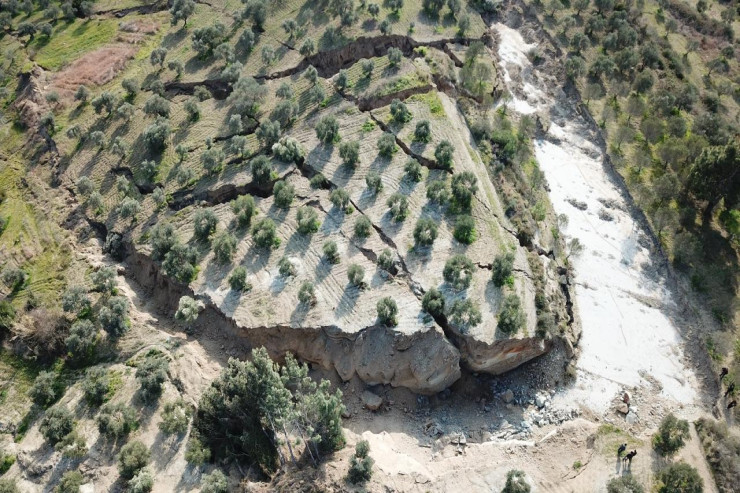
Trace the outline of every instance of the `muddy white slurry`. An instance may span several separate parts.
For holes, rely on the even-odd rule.
[[[695,404],[697,383],[694,373],[685,365],[680,334],[672,316],[677,307],[661,275],[660,260],[651,253],[645,230],[631,215],[617,183],[611,178],[605,165],[603,152],[595,142],[585,121],[562,103],[556,89],[539,79],[525,54],[535,45],[526,43],[519,32],[500,23],[495,28],[500,35],[499,51],[506,81],[512,94],[511,108],[523,114],[545,114],[552,122],[545,136],[534,143],[536,158],[549,183],[551,201],[556,212],[567,216],[568,220],[563,232],[570,238],[577,238],[583,246],[582,253],[572,259],[576,272],[575,300],[583,331],[576,384],[555,400],[577,401],[598,412],[603,412],[620,389],[635,386],[651,386],[664,396],[683,404]],[[518,72],[521,80],[514,83],[511,72]]]

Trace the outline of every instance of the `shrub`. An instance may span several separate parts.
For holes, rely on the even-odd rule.
[[[633,475],[629,474],[613,478],[607,482],[607,493],[644,493],[644,489],[638,481]]]
[[[263,218],[255,224],[252,230],[253,239],[256,246],[260,248],[277,248],[280,244],[280,240],[277,236],[275,223],[269,218]]]
[[[320,224],[316,210],[314,208],[305,206],[298,209],[296,218],[298,224],[297,229],[299,233],[306,235],[314,233],[318,231]]]
[[[455,255],[446,261],[443,271],[443,279],[454,289],[459,291],[468,288],[472,282],[475,266],[469,258],[463,255]]]
[[[178,243],[177,242],[166,255],[162,265],[165,274],[173,277],[179,281],[187,283],[193,280],[197,274],[197,270],[195,266],[197,259],[196,251],[192,247]]]
[[[657,491],[660,493],[701,493],[703,490],[703,481],[697,470],[693,467],[683,462],[679,462],[670,466],[659,473],[658,476],[659,482]]]
[[[388,49],[387,56],[391,67],[395,67],[399,65],[402,59],[403,55],[402,50],[393,47]]]
[[[322,142],[326,144],[338,142],[340,139],[338,122],[335,117],[328,115],[323,117],[322,117],[316,125],[315,129],[318,139]]]
[[[422,178],[422,167],[416,159],[410,158],[404,165],[405,176],[413,182],[420,182]]]
[[[524,472],[519,470],[510,470],[507,474],[507,478],[502,493],[529,493],[531,490],[530,485],[526,482],[526,478]]]
[[[366,59],[368,60],[363,60],[361,63],[361,67],[364,77],[370,77],[375,67],[375,62],[371,59]]]
[[[202,241],[207,241],[216,230],[218,222],[218,219],[215,214],[211,209],[198,209],[195,214],[193,219],[194,231],[194,237]]]
[[[45,371],[41,371],[37,376],[32,386],[29,390],[29,396],[34,403],[35,404],[42,407],[47,407],[57,400],[62,390],[57,381],[55,373]]]
[[[287,209],[290,207],[295,195],[295,190],[293,185],[289,184],[282,180],[279,180],[274,183],[273,192],[275,205],[280,208]]]
[[[662,456],[671,456],[684,446],[684,442],[689,436],[689,426],[687,421],[678,419],[671,413],[664,417],[657,432],[652,438],[653,448]]]
[[[445,299],[441,292],[437,288],[432,288],[425,293],[422,299],[422,309],[434,317],[438,317],[444,315],[445,303]]]
[[[453,164],[453,156],[455,151],[454,147],[450,142],[446,140],[442,140],[435,149],[435,158],[442,167],[446,169],[451,169]]]
[[[178,400],[166,403],[161,416],[162,420],[159,424],[160,430],[166,434],[181,434],[186,432],[193,412],[191,406],[186,403],[182,398]]]
[[[398,314],[398,308],[396,303],[391,297],[384,297],[377,302],[376,307],[378,321],[385,326],[394,327],[398,324],[397,318]]]
[[[121,218],[126,219],[130,218],[135,219],[135,217],[141,210],[141,206],[135,198],[129,197],[124,198],[119,207],[119,214]]]
[[[201,155],[201,162],[205,170],[210,174],[218,173],[222,169],[223,161],[225,157],[223,151],[220,149],[215,148],[211,148],[203,151]]]
[[[383,184],[380,176],[378,172],[373,171],[369,171],[366,176],[365,180],[368,188],[373,195],[377,195],[383,188]]]
[[[421,142],[428,143],[431,139],[431,133],[430,124],[428,120],[422,120],[417,123],[415,128],[414,135],[414,140]]]
[[[507,284],[511,284],[513,281],[512,275],[515,255],[511,252],[508,252],[497,255],[493,262],[492,269],[492,280],[497,287],[501,287]]]
[[[16,484],[16,479],[5,478],[7,479],[0,479],[0,493],[20,493],[20,491]]]
[[[462,331],[478,325],[482,322],[482,316],[478,307],[468,298],[463,300],[459,299],[455,300],[449,310],[448,317],[451,324],[457,327]]]
[[[116,287],[116,271],[111,267],[102,267],[91,274],[91,278],[93,285],[93,289],[98,292],[105,293],[112,293]]]
[[[298,163],[305,156],[305,151],[301,146],[298,141],[290,137],[282,137],[277,143],[272,146],[272,151],[275,157],[284,162],[293,162]]]
[[[175,319],[183,322],[187,324],[193,323],[197,318],[199,313],[200,307],[198,303],[194,298],[187,296],[181,296],[178,302],[178,308],[174,314]]]
[[[58,485],[54,490],[54,493],[79,493],[81,487],[86,481],[83,475],[78,470],[71,470],[64,473]]]
[[[470,210],[472,203],[472,199],[477,190],[477,179],[473,173],[469,171],[466,171],[453,176],[451,186],[451,192],[453,201],[456,207],[462,210]]]
[[[85,288],[81,286],[74,286],[66,289],[62,296],[62,307],[65,312],[71,313],[77,316],[83,316],[89,312],[91,307],[91,301]]]
[[[356,287],[360,287],[364,286],[364,278],[365,272],[363,267],[357,264],[351,264],[348,268],[347,273],[348,279],[351,285]]]
[[[233,234],[225,231],[222,231],[214,237],[213,246],[214,256],[217,262],[221,264],[225,264],[230,263],[236,250],[237,241]]]
[[[449,199],[450,193],[448,188],[445,182],[441,180],[436,180],[429,183],[426,194],[427,198],[433,203],[440,205],[446,203]]]
[[[476,238],[475,221],[471,216],[463,215],[458,217],[455,224],[454,233],[455,239],[464,244],[470,244],[474,242]]]
[[[152,258],[159,260],[163,259],[177,243],[177,237],[176,237],[173,224],[167,223],[159,223],[150,230],[149,241],[152,248]]]
[[[379,139],[377,144],[379,153],[382,157],[391,158],[397,149],[395,138],[396,137],[392,134],[386,131]]]
[[[339,154],[342,160],[344,165],[351,167],[355,167],[359,160],[359,148],[360,146],[358,141],[347,141],[340,144],[339,150]]]
[[[369,443],[365,440],[358,442],[355,449],[355,453],[351,458],[350,467],[347,474],[347,481],[353,484],[359,484],[367,482],[371,478],[374,461],[368,454],[369,452]]]
[[[524,326],[525,320],[525,315],[521,308],[521,302],[519,298],[516,294],[511,294],[504,297],[501,310],[499,314],[497,328],[503,332],[504,334],[511,335],[515,334],[520,328]]]
[[[245,268],[241,266],[237,266],[234,270],[230,276],[228,281],[230,286],[232,290],[237,291],[245,292],[251,290],[252,286],[246,279],[247,273]]]
[[[252,195],[241,195],[231,202],[231,208],[236,217],[237,227],[244,228],[249,226],[253,217],[256,213],[256,205]]]
[[[211,454],[210,449],[201,441],[197,435],[191,435],[186,448],[185,457],[186,460],[189,464],[200,465],[210,460]]]
[[[99,310],[98,318],[104,330],[112,337],[119,337],[125,333],[129,328],[128,313],[129,306],[126,298],[119,296],[115,296],[110,298],[106,304]]]
[[[58,406],[46,411],[45,415],[41,421],[39,429],[42,435],[50,444],[54,445],[61,441],[66,436],[72,432],[74,427],[74,420],[71,412],[64,407]]]
[[[167,379],[167,374],[169,366],[169,362],[165,357],[155,354],[148,354],[138,365],[135,375],[140,384],[140,388],[142,397],[145,401],[152,401],[159,397],[162,391],[162,385]]]
[[[405,123],[411,120],[413,116],[408,108],[406,104],[395,98],[391,103],[390,108],[390,112],[393,120],[399,123]]]
[[[437,226],[436,222],[429,218],[420,218],[416,223],[413,234],[414,236],[415,244],[420,247],[427,247],[432,245],[437,236]]]
[[[270,160],[265,156],[256,156],[250,163],[252,178],[254,183],[259,186],[264,186],[271,180],[272,172],[272,168]]]
[[[116,440],[127,435],[138,426],[136,410],[122,403],[108,403],[102,407],[96,418],[98,429],[100,433],[108,438]]]
[[[309,65],[304,72],[303,75],[311,84],[316,84],[318,80],[318,72],[314,66],[313,65]]]
[[[297,270],[295,266],[288,257],[282,257],[278,263],[279,270],[279,274],[284,277],[294,276],[297,275]]]
[[[360,216],[356,221],[354,225],[354,234],[359,238],[363,239],[369,237],[372,229],[372,224],[370,220],[365,216]]]
[[[192,40],[192,48],[198,53],[200,58],[204,59],[211,56],[216,47],[222,43],[224,39],[224,35],[227,31],[224,25],[220,23],[215,23],[214,25],[200,28],[194,30],[191,38]]]
[[[27,274],[22,270],[20,268],[7,266],[3,271],[1,275],[3,283],[10,289],[14,292],[18,290],[23,286],[27,279]]]
[[[154,479],[150,470],[145,467],[137,472],[132,479],[128,482],[127,493],[148,493],[153,489]]]
[[[322,247],[323,252],[328,262],[332,264],[336,264],[339,263],[340,259],[338,252],[338,248],[336,243],[332,240],[327,240]]]
[[[298,298],[300,303],[310,306],[316,304],[316,298],[314,285],[308,281],[304,281],[301,285],[298,294]]]
[[[83,176],[78,179],[76,183],[77,191],[84,197],[88,197],[94,190],[94,185],[91,179],[87,176]]]
[[[143,139],[149,151],[154,153],[161,152],[166,147],[171,131],[169,121],[159,116],[156,121],[147,127],[143,133]]]
[[[85,377],[82,382],[82,389],[86,400],[90,405],[98,406],[104,402],[108,396],[111,383],[109,373],[104,369],[99,367],[95,367],[87,370]]]
[[[128,443],[123,446],[117,458],[119,473],[124,479],[131,479],[142,469],[146,466],[150,459],[150,453],[147,447],[140,441],[136,440]]]
[[[216,468],[212,473],[203,475],[201,482],[201,493],[228,493],[228,482],[226,477],[222,471]]]
[[[104,132],[98,131],[93,131],[93,132],[89,134],[89,139],[93,144],[93,145],[98,147],[100,148],[104,147],[105,143],[105,134],[102,133]]]
[[[397,272],[395,259],[393,254],[390,249],[386,248],[380,254],[377,259],[377,263],[380,268],[393,275]]]
[[[71,326],[69,334],[65,340],[65,345],[70,356],[77,362],[89,361],[93,356],[94,351],[97,341],[97,334],[98,330],[92,322],[88,320],[78,320]]]
[[[396,222],[400,222],[404,220],[408,215],[409,209],[408,202],[407,198],[403,195],[399,193],[395,193],[387,200],[387,205],[389,208],[389,212],[392,218]]]
[[[350,202],[350,198],[348,192],[343,189],[338,188],[331,191],[329,199],[335,207],[342,210],[346,212]]]
[[[84,85],[80,85],[77,89],[74,96],[74,99],[81,102],[81,103],[85,103],[89,99],[90,93],[89,89],[85,86]]]
[[[149,115],[157,115],[163,117],[169,117],[170,113],[169,101],[166,99],[156,94],[150,97],[146,102],[144,106],[144,112]]]
[[[200,109],[197,103],[197,98],[193,97],[188,99],[184,104],[184,108],[188,116],[188,120],[192,122],[199,120],[201,114]]]
[[[12,305],[8,300],[0,300],[0,331],[7,331],[11,329],[13,325],[16,315],[15,310]]]

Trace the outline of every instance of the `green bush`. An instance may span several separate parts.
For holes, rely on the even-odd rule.
[[[129,328],[128,313],[129,308],[127,299],[121,296],[115,296],[110,298],[106,304],[99,310],[98,318],[104,330],[112,337],[119,337],[125,333]]]
[[[290,260],[289,258],[284,256],[279,260],[278,264],[279,270],[279,274],[283,277],[288,277],[297,275],[297,270],[294,264]]]
[[[644,493],[644,489],[633,475],[629,474],[610,479],[610,480],[607,484],[607,493]]]
[[[377,262],[378,266],[382,269],[394,275],[396,271],[396,263],[394,255],[390,249],[386,248],[381,253],[378,257]]]
[[[0,448],[0,475],[5,474],[16,461],[16,456],[12,454],[7,454],[4,449]]]
[[[279,180],[275,182],[273,189],[274,201],[276,206],[283,209],[288,209],[293,201],[295,194],[295,189],[293,185],[289,184],[282,180]]]
[[[222,265],[230,263],[236,250],[237,241],[234,235],[226,231],[222,231],[215,236],[213,243],[214,256],[217,262]]]
[[[24,271],[19,268],[15,267],[5,267],[0,275],[4,284],[10,289],[14,292],[19,290],[24,284],[27,280],[27,275]]]
[[[465,215],[460,215],[455,222],[454,235],[455,239],[464,244],[470,244],[474,242],[476,238],[475,221],[471,216]]]
[[[422,299],[422,309],[434,317],[444,315],[445,305],[445,301],[444,297],[440,291],[434,287],[429,289],[424,295]]]
[[[435,149],[435,158],[440,166],[446,169],[452,169],[453,163],[453,158],[455,150],[454,146],[450,142],[446,140],[442,140]]]
[[[443,205],[448,201],[450,196],[450,192],[445,182],[441,180],[434,180],[429,183],[427,187],[426,196],[429,201],[435,204],[439,205]]]
[[[420,182],[423,176],[422,167],[416,159],[410,158],[404,165],[405,176],[413,182]]]
[[[428,120],[422,120],[417,123],[415,128],[414,135],[414,140],[421,142],[428,143],[431,139],[431,133],[430,124]]]
[[[372,475],[372,468],[374,463],[373,459],[369,456],[369,443],[363,439],[356,445],[355,454],[351,457],[350,466],[347,475],[347,481],[353,484],[361,484],[369,481]]]
[[[512,276],[514,261],[514,254],[511,252],[506,252],[496,256],[492,265],[492,280],[497,287],[501,287],[507,284],[512,284],[513,280]]]
[[[59,483],[54,490],[55,493],[77,493],[80,491],[80,487],[86,482],[84,477],[78,470],[71,470],[64,473]]]
[[[371,233],[372,227],[371,221],[365,215],[358,217],[354,225],[354,233],[358,238],[363,239],[369,237]]]
[[[280,245],[280,240],[277,236],[275,223],[269,218],[264,218],[256,222],[252,230],[253,239],[256,246],[263,249],[276,248]]]
[[[186,448],[185,455],[186,461],[190,464],[197,465],[201,465],[210,460],[211,456],[210,450],[200,439],[197,435],[191,435]]]
[[[16,480],[8,478],[6,479],[0,479],[0,493],[21,493],[16,484]]]
[[[349,193],[345,191],[347,190],[337,188],[333,190],[330,194],[329,199],[335,207],[346,212],[348,208],[350,201]]]
[[[525,315],[521,308],[521,302],[519,297],[515,294],[511,294],[504,297],[501,310],[499,314],[497,328],[505,334],[510,335],[515,334],[518,330],[524,326],[525,320]]]
[[[336,264],[340,262],[337,244],[332,240],[327,240],[323,245],[322,249],[325,256],[328,262],[332,264]]]
[[[32,386],[29,390],[29,396],[34,403],[35,404],[42,407],[47,407],[57,400],[61,394],[62,389],[54,373],[45,371],[41,371],[37,376]]]
[[[127,435],[138,426],[136,410],[122,403],[108,403],[102,407],[96,418],[98,429],[100,433],[108,438],[116,440]]]
[[[377,145],[380,156],[387,158],[391,158],[397,150],[396,141],[394,135],[386,131],[378,140]]]
[[[416,223],[413,234],[416,245],[420,247],[427,247],[432,245],[436,238],[438,233],[436,222],[429,218],[420,218]]]
[[[468,288],[472,282],[475,265],[469,258],[463,255],[455,255],[446,261],[443,271],[443,278],[455,290],[460,291]]]
[[[216,468],[212,473],[203,475],[201,482],[201,493],[228,493],[228,482],[226,477],[222,471]]]
[[[127,493],[148,493],[153,489],[154,479],[150,470],[145,467],[137,472],[129,482],[127,489]]]
[[[684,462],[681,462],[671,465],[658,474],[659,483],[657,491],[660,493],[701,493],[703,490],[703,481],[697,470]]]
[[[396,303],[391,297],[384,297],[379,300],[376,305],[377,315],[379,322],[385,326],[394,327],[398,324],[397,318],[398,314],[398,308]]]
[[[396,222],[401,222],[408,216],[409,208],[407,197],[399,193],[393,193],[387,201],[387,205],[389,208],[389,213],[392,219]]]
[[[323,143],[327,144],[339,142],[340,138],[339,133],[339,124],[335,117],[328,115],[321,118],[316,125],[315,129],[318,139]]]
[[[301,234],[306,235],[314,233],[318,231],[320,224],[318,218],[318,214],[314,208],[306,206],[299,208],[296,215],[297,225],[297,231]]]
[[[298,294],[298,298],[300,303],[310,306],[316,304],[316,298],[314,285],[309,281],[304,281],[301,285]]]
[[[198,209],[195,214],[193,219],[194,233],[195,238],[202,241],[207,241],[216,230],[218,223],[218,219],[215,214],[211,209]]]
[[[12,327],[14,323],[16,313],[11,303],[7,300],[0,300],[0,331],[9,331]]]
[[[466,211],[471,209],[473,197],[477,191],[477,179],[473,173],[469,171],[466,171],[453,176],[451,184],[451,193],[454,205],[460,210]]]
[[[393,120],[399,123],[405,123],[411,120],[413,116],[406,105],[406,104],[395,98],[391,103],[390,108],[390,112]]]
[[[364,278],[365,272],[363,267],[357,264],[351,264],[347,270],[348,279],[351,285],[356,287],[360,287],[364,286]]]
[[[365,181],[368,188],[373,195],[376,195],[382,191],[383,185],[380,174],[374,171],[369,171],[365,177]]]
[[[66,436],[72,432],[74,428],[74,419],[70,411],[64,407],[58,406],[47,410],[41,421],[39,429],[42,435],[50,444],[54,445],[61,441]]]
[[[528,493],[531,491],[531,487],[526,481],[525,473],[520,470],[511,470],[508,471],[505,485],[501,493]]]
[[[482,316],[480,310],[472,300],[468,298],[464,299],[459,299],[455,300],[449,310],[448,317],[451,324],[456,327],[462,332],[466,331],[470,328],[479,325],[482,321]]]
[[[123,446],[117,457],[119,475],[125,479],[131,479],[142,469],[146,466],[150,459],[150,452],[146,446],[140,441],[132,441]]]
[[[229,284],[232,290],[237,291],[244,292],[248,291],[252,289],[252,285],[247,280],[247,273],[246,269],[242,266],[237,266],[233,271],[229,278]]]
[[[169,367],[169,362],[164,356],[157,354],[148,354],[138,363],[135,375],[140,384],[140,388],[142,397],[145,401],[152,401],[158,398],[162,391],[162,386],[167,379],[167,375]]]
[[[658,430],[652,439],[653,448],[662,456],[671,456],[684,446],[685,441],[689,436],[689,425],[687,421],[678,419],[671,413],[664,417],[660,425]]]
[[[340,143],[339,152],[340,157],[343,161],[343,164],[350,167],[355,167],[359,160],[359,150],[360,146],[358,141],[348,141]]]
[[[99,406],[107,399],[110,389],[111,383],[109,373],[103,368],[99,367],[95,367],[87,370],[85,377],[82,382],[82,388],[84,396],[88,403],[95,406]]]
[[[161,415],[162,419],[159,425],[160,430],[166,434],[181,434],[186,432],[192,415],[192,407],[186,403],[182,398],[174,401],[166,403]]]
[[[231,208],[236,217],[237,226],[241,228],[249,227],[252,219],[257,212],[255,201],[251,195],[241,195],[231,202]]]

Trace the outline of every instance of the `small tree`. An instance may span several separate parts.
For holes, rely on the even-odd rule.
[[[186,432],[193,412],[192,407],[186,403],[183,399],[179,399],[165,404],[162,414],[162,420],[159,424],[159,427],[162,432],[169,435],[174,434],[181,434]]]
[[[393,120],[399,123],[405,123],[411,120],[413,116],[406,105],[398,99],[394,99],[391,103],[390,108],[390,112]]]
[[[382,191],[383,187],[382,180],[380,174],[375,171],[369,171],[365,177],[365,181],[368,188],[373,195],[376,195]]]
[[[297,270],[294,264],[289,258],[284,256],[279,260],[278,264],[278,268],[279,274],[283,277],[291,277],[297,275]]]
[[[149,151],[153,153],[158,153],[164,150],[167,145],[167,141],[171,133],[171,128],[168,120],[162,117],[158,117],[157,120],[146,128],[142,135],[145,143]]]
[[[425,293],[422,299],[422,309],[434,317],[438,317],[444,315],[445,305],[445,299],[441,292],[437,288],[432,288]]]
[[[183,322],[188,325],[194,323],[198,316],[200,309],[198,302],[190,296],[183,296],[179,299],[178,308],[175,313],[175,319]]]
[[[214,212],[210,209],[198,209],[195,214],[193,219],[194,231],[194,237],[199,240],[204,241],[210,240],[211,235],[217,230],[218,219]]]
[[[320,119],[315,128],[316,134],[320,141],[326,144],[335,143],[340,140],[338,122],[335,117],[328,115]]]
[[[660,493],[703,493],[703,480],[695,468],[684,462],[680,462],[671,465],[658,474],[659,481],[657,491]]]
[[[33,384],[28,393],[32,401],[37,405],[41,407],[47,407],[57,400],[61,392],[61,390],[54,373],[45,371],[41,371],[37,376]]]
[[[259,186],[264,186],[268,184],[272,177],[272,170],[271,161],[265,156],[260,155],[253,159],[250,164],[252,179],[255,184]]]
[[[405,177],[414,182],[420,182],[423,176],[422,167],[416,159],[411,158],[404,164]]]
[[[431,133],[430,124],[428,120],[422,120],[417,123],[415,128],[414,135],[414,140],[425,143],[431,141]]]
[[[508,471],[505,485],[501,493],[528,493],[532,490],[526,480],[525,473],[520,470],[511,470]]]
[[[464,299],[459,299],[455,300],[449,310],[448,317],[450,323],[461,331],[465,331],[472,327],[479,325],[482,321],[482,316],[480,310],[472,300],[468,298]]]
[[[644,493],[644,488],[632,474],[628,474],[614,478],[612,478],[607,484],[607,493]]]
[[[443,271],[443,279],[454,289],[459,291],[468,288],[472,282],[475,266],[472,261],[464,255],[455,255],[446,261]]]
[[[513,282],[512,274],[514,262],[514,254],[511,252],[506,252],[498,255],[495,257],[492,267],[492,280],[497,287],[501,287],[507,284],[512,284]]]
[[[340,144],[339,150],[339,154],[342,160],[344,165],[354,168],[359,161],[359,150],[360,146],[358,141],[345,141]]]
[[[348,193],[345,189],[336,188],[329,194],[329,199],[335,207],[346,212],[348,211],[348,207],[350,203],[350,198]]]
[[[478,189],[476,176],[471,171],[466,171],[453,176],[451,184],[451,193],[454,205],[460,210],[470,210],[472,205],[472,199]]]
[[[296,219],[298,224],[297,229],[299,233],[306,235],[314,233],[318,231],[320,224],[316,210],[311,207],[306,206],[299,208],[296,217]]]
[[[342,68],[338,73],[335,79],[335,85],[337,90],[341,91],[347,88],[349,83],[348,72]]]
[[[82,104],[86,103],[89,99],[90,93],[89,89],[85,85],[80,85],[77,89],[74,96],[75,100],[80,102]]]
[[[415,244],[420,247],[427,247],[432,245],[437,236],[437,226],[436,222],[429,218],[420,218],[415,225],[413,236],[414,235]]]
[[[474,242],[476,238],[475,221],[470,215],[462,215],[457,218],[455,225],[454,232],[455,239],[464,244],[470,244]]]
[[[41,421],[39,429],[42,435],[51,445],[55,445],[74,430],[74,418],[69,410],[61,406],[57,406],[46,411],[44,417]]]
[[[275,182],[273,189],[274,202],[277,207],[284,209],[288,209],[293,201],[295,194],[295,189],[293,185],[285,182],[284,180],[279,180]]]
[[[88,403],[94,406],[100,406],[106,399],[110,391],[111,382],[109,374],[104,368],[98,367],[88,369],[82,382],[82,388],[84,396]]]
[[[389,208],[389,213],[392,218],[395,222],[400,222],[404,220],[408,215],[409,209],[408,202],[407,198],[403,195],[399,193],[395,193],[387,200],[387,205]]]
[[[323,253],[327,260],[331,264],[336,264],[340,262],[337,244],[332,240],[328,240],[323,244],[322,249]]]
[[[252,196],[247,194],[248,195],[242,195],[238,197],[231,202],[231,208],[236,217],[237,227],[244,228],[249,226],[254,215],[256,215],[256,205]]]
[[[195,0],[174,0],[170,9],[171,19],[171,24],[174,26],[178,24],[181,19],[183,22],[183,27],[187,27],[187,20],[195,11]]]
[[[138,424],[136,410],[122,403],[108,403],[103,406],[96,418],[98,429],[101,434],[110,439],[115,440],[124,437],[137,428]]]
[[[356,221],[354,225],[354,233],[358,238],[363,239],[369,237],[372,229],[372,224],[369,218],[363,215],[359,217]]]
[[[400,63],[402,59],[403,55],[402,50],[393,47],[388,49],[387,55],[389,62],[390,67],[397,67]]]
[[[79,493],[81,487],[86,481],[83,475],[78,470],[71,470],[64,473],[59,483],[53,492],[58,493]],[[1,488],[0,491],[6,491]]]
[[[119,473],[124,479],[131,479],[142,469],[146,466],[150,459],[150,453],[147,447],[141,442],[137,440],[128,443],[123,446],[117,457]]]
[[[164,64],[168,51],[168,50],[162,47],[158,47],[153,50],[150,55],[150,63],[154,66],[158,65],[162,68],[164,68]]]
[[[94,354],[94,350],[97,343],[97,336],[98,330],[91,321],[82,319],[77,321],[71,326],[69,334],[65,340],[65,345],[72,360],[78,363],[91,360]]]
[[[237,240],[234,235],[226,231],[222,231],[215,236],[213,244],[214,257],[218,263],[223,265],[230,263],[236,251]]]
[[[392,133],[386,132],[379,139],[377,144],[379,153],[382,157],[388,158],[390,159],[397,150],[396,142],[395,137]]]
[[[371,478],[374,461],[369,455],[370,444],[365,440],[358,442],[355,448],[355,453],[351,458],[350,463],[350,467],[347,474],[347,481],[353,484],[361,484],[366,482]]]
[[[143,400],[150,402],[157,399],[162,391],[162,386],[167,379],[167,374],[169,367],[169,361],[161,355],[157,354],[147,354],[138,365],[135,375],[140,384],[140,388]]]
[[[366,59],[368,60],[363,60],[361,63],[361,67],[364,77],[367,78],[371,77],[373,71],[375,67],[375,62],[371,59]]]
[[[521,308],[521,302],[519,297],[515,294],[510,294],[504,297],[501,310],[499,314],[497,328],[507,335],[512,335],[519,331],[525,324],[525,315]]]
[[[181,282],[187,283],[193,280],[197,274],[197,270],[195,266],[197,259],[197,253],[192,247],[178,243],[177,242],[167,254],[162,265],[164,271],[166,275],[171,276]]]
[[[91,308],[91,301],[85,288],[81,286],[73,286],[64,291],[62,298],[62,307],[64,311],[72,314],[78,317],[82,317],[88,314]]]
[[[237,291],[243,292],[251,290],[252,286],[247,280],[247,272],[245,268],[241,266],[237,266],[229,277],[229,284],[232,290]]]
[[[397,319],[398,313],[398,308],[396,302],[390,297],[384,297],[379,300],[376,306],[378,321],[383,325],[391,327],[395,327],[398,323]]]
[[[437,146],[435,150],[435,158],[440,165],[446,169],[451,169],[453,162],[453,157],[455,150],[454,146],[450,142],[446,140],[442,140]]]
[[[263,218],[255,224],[252,230],[253,239],[256,246],[260,248],[277,248],[280,244],[280,240],[276,234],[276,227],[273,221],[269,218]]]
[[[364,287],[364,278],[365,272],[363,267],[358,264],[352,264],[347,268],[347,273],[348,279],[351,285],[357,287]]]
[[[684,442],[689,436],[689,425],[687,421],[678,419],[671,413],[664,417],[657,432],[652,439],[654,449],[662,456],[671,456],[684,446]]]
[[[316,303],[316,298],[314,285],[309,281],[304,281],[301,285],[299,290],[298,295],[299,302],[310,307]]]

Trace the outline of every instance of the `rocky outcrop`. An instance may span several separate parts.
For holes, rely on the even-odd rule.
[[[392,328],[375,325],[350,333],[336,326],[300,327],[281,325],[258,327],[244,327],[222,313],[212,301],[195,295],[189,287],[173,281],[161,273],[159,266],[147,255],[129,247],[128,272],[140,285],[148,287],[153,298],[165,312],[174,313],[181,295],[200,297],[206,306],[193,329],[215,327],[226,332],[247,349],[260,346],[266,347],[272,356],[279,359],[289,352],[306,361],[317,364],[326,369],[335,369],[343,380],[349,380],[355,375],[368,384],[387,384],[405,387],[420,394],[432,394],[447,388],[460,377],[460,354],[438,327],[434,326],[424,331],[406,334]]]
[[[552,348],[552,341],[548,339],[529,337],[498,340],[490,344],[480,340],[463,336],[458,336],[455,341],[461,353],[464,364],[472,371],[478,371],[498,375],[514,369],[522,364],[546,353]]]

